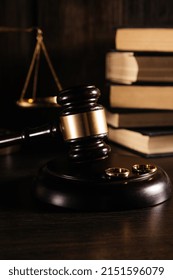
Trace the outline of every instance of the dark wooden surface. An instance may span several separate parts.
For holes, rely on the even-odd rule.
[[[33,183],[33,179],[37,174],[39,168],[49,160],[63,153],[63,149],[56,144],[50,148],[40,147],[26,146],[17,152],[12,154],[6,155],[0,157],[0,168],[1,172],[0,179],[0,259],[173,259],[173,224],[172,220],[173,212],[173,199],[156,206],[138,210],[107,212],[83,212],[58,209],[54,210],[44,207],[35,201],[31,194]],[[161,158],[152,160],[158,165],[165,169],[173,182],[173,157]],[[119,154],[128,154],[124,151],[112,145],[112,152]],[[129,152],[128,156],[133,156]]]

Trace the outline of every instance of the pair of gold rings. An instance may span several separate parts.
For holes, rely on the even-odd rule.
[[[130,170],[125,168],[117,167],[110,167],[112,168],[107,168],[105,171],[106,176],[111,179],[116,178],[125,178],[129,177],[130,173]],[[134,164],[132,167],[132,173],[137,175],[141,175],[154,173],[157,169],[157,167],[155,165],[151,164]]]

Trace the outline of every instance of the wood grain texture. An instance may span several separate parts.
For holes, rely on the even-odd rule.
[[[172,15],[173,7],[173,3],[170,1],[166,1],[162,0],[158,2],[157,0],[149,1],[142,0],[140,1],[134,0],[136,1],[123,0],[123,23],[127,26],[156,26],[154,27],[161,26],[169,26],[167,27],[173,26],[173,19]]]
[[[1,247],[0,258],[3,259],[172,259],[173,255],[172,250],[173,243],[172,238],[173,227],[169,220],[172,216],[170,203],[168,203],[149,209],[145,209],[136,211],[108,213],[46,213],[34,211],[33,213],[24,212],[8,211],[1,213],[0,243]]]
[[[121,20],[121,13],[119,18],[118,10],[121,10],[121,1],[110,1],[108,6],[107,1],[80,1],[82,0],[75,1],[69,0],[71,1],[58,1],[58,5],[55,5],[55,1],[45,2],[47,1],[38,1],[39,9],[38,22],[45,32],[45,39],[49,49],[53,56],[56,68],[64,87],[66,87],[77,84],[84,84],[88,83],[95,84],[98,86],[104,82],[104,55],[106,50],[114,46],[114,35],[113,26],[119,24]]]
[[[15,120],[15,102],[19,97],[21,93],[30,62],[33,49],[33,35],[24,33],[15,33],[11,32],[9,33],[0,33],[0,92],[1,96],[0,115],[0,127],[10,126],[11,121],[15,127],[15,121],[13,123],[13,119]],[[8,0],[2,0],[0,3],[0,26],[22,28],[26,28],[35,25],[35,8],[33,5],[34,1],[20,0],[14,0],[16,1]]]

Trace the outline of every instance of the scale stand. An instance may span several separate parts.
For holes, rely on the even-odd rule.
[[[32,107],[59,107],[59,105],[56,101],[57,96],[50,96],[38,98],[36,96],[37,90],[38,74],[40,62],[40,58],[41,52],[42,51],[45,57],[46,61],[48,65],[57,87],[60,92],[62,89],[59,79],[55,71],[49,56],[45,45],[43,39],[43,33],[41,29],[37,27],[37,34],[36,38],[37,42],[34,51],[30,66],[27,74],[23,89],[20,98],[17,102],[17,105],[21,107],[27,108]],[[32,97],[27,99],[28,98],[25,98],[26,93],[31,77],[33,71],[34,71],[34,75],[33,88]]]
[[[20,97],[18,101],[16,102],[18,106],[26,108],[35,107],[59,107],[59,106],[56,101],[56,96],[55,96],[39,97],[41,98],[36,97],[37,89],[38,74],[40,62],[40,58],[41,52],[42,51],[45,57],[47,63],[55,82],[58,89],[60,92],[62,89],[62,87],[58,77],[55,71],[50,58],[47,50],[43,40],[43,33],[41,29],[37,27],[24,28],[8,27],[0,26],[0,33],[30,33],[34,31],[36,31],[37,32],[36,39],[37,40],[33,55],[29,69],[26,78],[22,92]],[[33,71],[34,71],[34,75],[33,88],[32,97],[30,98],[25,98],[26,93],[31,77]]]

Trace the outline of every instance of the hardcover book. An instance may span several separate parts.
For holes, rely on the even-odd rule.
[[[151,84],[139,84],[129,85],[115,84],[111,84],[108,86],[109,90],[109,106],[112,107],[120,108],[143,109],[152,109],[169,110],[173,110],[173,84],[159,84],[155,85]]]
[[[173,127],[169,128],[164,127],[160,128],[151,128],[128,129],[123,129],[125,128],[119,129],[113,128],[109,126],[108,131],[108,139],[129,149],[137,152],[142,154],[146,156],[152,156],[169,155],[173,153]]]
[[[153,52],[122,52],[113,50],[106,53],[105,66],[105,75],[107,80],[114,82],[126,84],[130,84],[138,82],[173,82],[173,53]]]
[[[173,50],[173,28],[118,28],[116,29],[115,40],[115,45],[117,50],[123,50],[142,51],[155,51],[172,52]]]
[[[154,127],[173,126],[173,111],[157,110],[129,110],[121,109],[119,110],[115,108],[113,110],[107,109],[105,108],[106,119],[108,124],[115,128],[125,128],[146,127]]]

